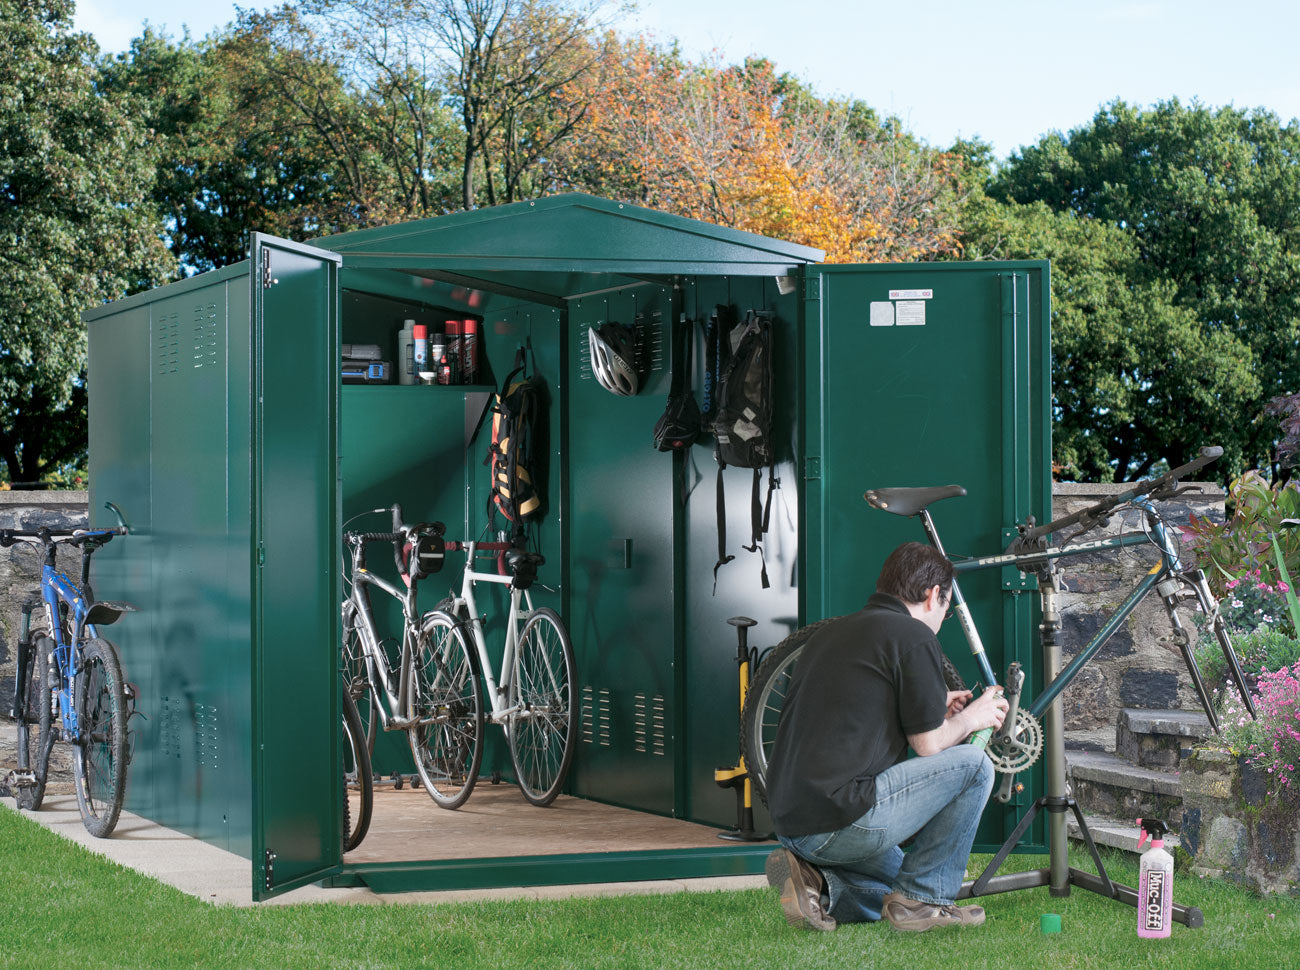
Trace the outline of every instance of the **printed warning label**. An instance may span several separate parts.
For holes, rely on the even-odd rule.
[[[909,289],[889,290],[889,300],[927,300],[933,298],[934,290],[927,288],[925,289]]]
[[[926,302],[919,300],[901,300],[896,303],[895,321],[897,326],[923,326],[926,322]]]

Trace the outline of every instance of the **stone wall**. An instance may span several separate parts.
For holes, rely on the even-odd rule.
[[[37,593],[40,580],[41,558],[38,548],[25,544],[16,544],[6,549],[0,547],[0,778],[16,765],[16,724],[8,718],[12,708],[16,666],[15,646],[21,630],[21,605]],[[88,521],[88,497],[85,491],[42,491],[34,492],[0,491],[0,528],[28,530],[44,527],[67,529],[87,526]],[[50,781],[52,791],[69,790],[71,780],[66,747],[56,745],[53,765],[55,772]],[[75,578],[79,569],[79,554],[76,550],[60,551],[59,566]]]
[[[1262,892],[1300,893],[1300,819],[1288,811],[1263,812],[1259,807],[1264,803],[1267,784],[1259,767],[1245,765],[1228,751],[1208,747],[1199,749],[1184,763],[1181,775],[1183,794],[1183,819],[1181,829],[1181,844],[1191,857],[1191,871],[1198,875],[1226,878]]]
[[[1177,644],[1170,639],[1170,625],[1163,602],[1153,594],[1147,597],[1062,695],[1068,745],[1077,748],[1114,751],[1117,715],[1122,708],[1201,710]],[[1061,597],[1063,664],[1075,658],[1148,570],[1160,560],[1153,546],[1143,545],[1060,560],[1065,569],[1065,591]],[[1174,525],[1187,525],[1192,515],[1223,520],[1225,495],[1216,485],[1204,485],[1199,492],[1189,492],[1159,506]],[[1063,517],[1125,490],[1129,485],[1057,483],[1054,488],[1053,518]],[[1138,512],[1126,511],[1086,536],[1090,539],[1141,529]],[[1195,636],[1192,607],[1179,609],[1184,628]]]

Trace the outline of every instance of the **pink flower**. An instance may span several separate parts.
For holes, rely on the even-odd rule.
[[[1267,583],[1260,582],[1255,584],[1255,588],[1267,592],[1271,592],[1271,589]]]
[[[1279,580],[1276,588],[1278,593],[1284,593],[1288,592],[1290,588],[1285,581]]]
[[[1225,586],[1229,589],[1234,589],[1239,585],[1240,581],[1239,579],[1233,579],[1226,582]]]

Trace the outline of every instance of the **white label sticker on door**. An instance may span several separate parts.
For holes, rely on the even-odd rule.
[[[894,304],[890,302],[878,302],[872,301],[870,305],[870,326],[874,327],[893,326],[895,322]]]
[[[925,288],[927,289],[902,289],[889,291],[889,298],[892,300],[925,300],[933,298],[933,289]]]
[[[901,301],[896,302],[896,325],[901,326],[923,326],[926,322],[926,303],[922,301]]]

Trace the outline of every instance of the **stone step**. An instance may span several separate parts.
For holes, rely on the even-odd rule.
[[[1159,771],[1138,766],[1115,755],[1099,752],[1070,750],[1066,752],[1067,776],[1074,797],[1085,813],[1124,819],[1150,816],[1161,818],[1176,829],[1181,824],[1182,810],[1181,782],[1176,772]]]
[[[1127,820],[1098,815],[1089,815],[1085,813],[1085,822],[1095,844],[1102,845],[1139,855],[1147,849],[1149,841],[1140,850],[1137,846],[1139,831],[1136,819]],[[1078,841],[1083,841],[1077,822],[1072,813],[1066,813],[1068,838]],[[1172,853],[1180,844],[1180,836],[1174,832],[1169,832],[1164,839],[1164,847]],[[1169,823],[1169,819],[1161,819]]]
[[[1177,710],[1157,710],[1126,708],[1121,710],[1117,721],[1115,735],[1115,753],[1141,767],[1177,770],[1183,759],[1189,756],[1193,747],[1211,735],[1209,721],[1203,714]]]

